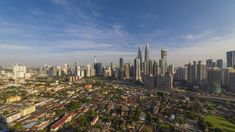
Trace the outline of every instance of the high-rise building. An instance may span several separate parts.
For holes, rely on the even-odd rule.
[[[167,72],[172,74],[173,75],[175,73],[174,69],[174,65],[169,65],[167,71]]]
[[[208,59],[207,61],[206,59],[206,63],[207,67],[213,67],[213,60],[212,59]]]
[[[162,64],[163,62],[163,67],[161,67],[163,73],[164,75],[167,71],[168,64],[167,63],[167,51],[162,49],[161,52],[161,60],[163,61]]]
[[[137,57],[134,61],[134,65],[135,73],[134,71],[135,75],[135,80],[138,81],[142,81],[141,76],[140,62],[140,59],[138,58]]]
[[[197,70],[197,74],[198,84],[201,86],[205,86],[207,82],[207,79],[206,81],[207,77],[207,66],[204,64],[202,64],[202,61],[198,61]]]
[[[160,74],[163,75],[167,72],[164,70],[164,60],[163,59],[159,59],[159,60]]]
[[[234,71],[230,73],[230,84],[229,91],[235,93],[235,69]]]
[[[175,78],[177,81],[187,81],[187,70],[188,72],[187,66],[183,67],[180,67],[176,69]]]
[[[143,69],[143,65],[142,67],[143,61],[142,55],[141,46],[139,46],[138,51],[137,58],[141,59],[140,60],[141,68],[141,72]]]
[[[13,65],[13,67],[14,79],[24,79],[25,78],[26,70],[26,66],[25,66],[18,64],[17,64]]]
[[[195,72],[192,64],[190,63],[187,65],[188,69],[187,74],[188,78],[188,82],[189,84],[193,84],[194,82],[194,77],[195,75],[194,74]]]
[[[173,75],[172,74],[167,72],[164,77],[164,80],[165,88],[172,89],[173,87]]]
[[[89,64],[87,64],[86,71],[86,77],[91,77],[91,65]]]
[[[227,67],[231,67],[235,68],[235,51],[230,51],[226,53],[227,59]]]
[[[108,77],[112,76],[111,71],[111,67],[105,67],[104,70],[104,77]]]
[[[232,67],[228,67],[223,69],[222,78],[222,84],[223,88],[226,88],[224,89],[229,90],[230,86],[230,73],[234,72],[235,70],[235,69],[232,68]]]
[[[153,76],[156,76],[160,74],[160,70],[158,64],[156,60],[154,60],[153,67]]]
[[[149,72],[149,58],[150,60],[149,53],[149,48],[148,44],[146,44],[145,49],[145,69],[146,67],[145,71],[146,70],[145,74],[149,74],[150,70]]]
[[[76,70],[77,68],[76,72],[77,70],[77,74],[76,75],[80,77],[81,77],[81,67],[79,66],[77,66]]]
[[[151,58],[149,61],[149,74],[152,75],[153,75],[153,63]]]
[[[69,65],[66,63],[64,66],[64,74],[67,75],[68,75],[69,71]]]
[[[223,68],[223,59],[217,59],[216,64],[218,68]]]
[[[78,63],[76,61],[74,64],[74,75],[77,75],[77,67]]]
[[[221,93],[221,86],[222,78],[221,69],[216,67],[212,67],[214,68],[208,68],[207,70],[208,86],[208,90],[214,93]]]
[[[119,60],[119,77],[123,78],[121,77],[123,77],[124,67],[124,59],[121,57]]]
[[[102,75],[102,71],[103,67],[102,69],[102,63],[95,63],[94,66],[95,72],[97,76]]]
[[[130,77],[130,63],[125,63],[124,66],[124,75],[125,79],[129,79]]]
[[[197,83],[198,82],[197,75],[197,62],[195,61],[193,61],[193,68],[192,66],[193,70],[193,79],[194,83]]]

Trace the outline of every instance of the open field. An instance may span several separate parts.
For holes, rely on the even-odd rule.
[[[223,129],[221,130],[228,132],[226,131],[230,131],[234,132],[235,130],[235,124],[232,123],[226,119],[222,117],[211,115],[206,115],[208,116],[204,116],[206,117],[204,118],[206,122],[209,122],[213,127],[214,128],[218,128]]]

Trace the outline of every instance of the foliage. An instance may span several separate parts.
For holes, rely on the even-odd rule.
[[[73,101],[74,102],[70,102],[67,106],[66,109],[67,107],[68,111],[72,111],[78,109],[80,107],[80,103]]]

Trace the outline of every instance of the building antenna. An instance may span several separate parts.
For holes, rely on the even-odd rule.
[[[97,63],[96,56],[95,54],[94,59],[94,63],[96,64]]]

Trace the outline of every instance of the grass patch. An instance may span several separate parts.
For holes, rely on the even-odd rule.
[[[211,124],[213,128],[217,128],[222,129],[222,130],[227,132],[228,131],[234,132],[235,130],[235,124],[232,123],[228,120],[222,117],[213,115],[207,115],[207,117],[206,115],[204,119],[206,123],[207,122]]]
[[[168,129],[170,128],[170,125],[166,123],[162,123],[161,126],[161,128]]]

